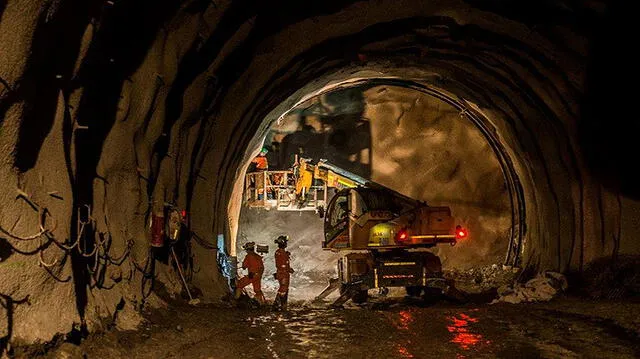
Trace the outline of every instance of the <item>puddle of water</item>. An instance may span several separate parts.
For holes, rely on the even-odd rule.
[[[397,345],[396,348],[397,348],[397,352],[401,358],[415,358],[415,356],[409,352],[409,351],[406,347],[401,345]]]
[[[335,345],[335,338],[346,340],[350,335],[344,319],[340,317],[340,313],[321,311],[291,310],[286,313],[270,313],[256,316],[247,320],[251,327],[261,327],[267,330],[267,350],[270,357],[274,359],[286,358],[290,356],[310,358],[330,358],[334,356],[325,350]]]
[[[397,313],[385,313],[385,314],[395,328],[402,333],[402,337],[407,338],[399,343],[396,343],[395,347],[398,358],[416,358],[409,349],[411,342],[410,338],[416,334],[410,329],[415,320],[413,313],[409,310],[402,310]]]
[[[447,329],[453,336],[449,342],[456,344],[461,349],[466,351],[477,347],[483,344],[490,344],[491,341],[483,340],[483,336],[479,333],[475,332],[472,323],[479,323],[479,319],[468,315],[464,313],[458,313],[460,314],[446,317],[450,324],[447,325]]]

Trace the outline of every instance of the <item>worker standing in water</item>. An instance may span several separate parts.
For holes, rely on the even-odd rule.
[[[261,305],[265,303],[265,299],[261,289],[261,281],[264,270],[264,264],[261,256],[255,252],[255,242],[248,242],[241,247],[247,252],[242,264],[242,269],[246,269],[249,273],[247,275],[239,279],[236,287],[235,298],[239,299],[242,293],[243,288],[252,283],[255,294],[255,298]]]
[[[295,271],[290,266],[290,252],[286,251],[289,237],[285,235],[280,235],[274,242],[279,246],[275,253],[276,273],[273,275],[280,285],[274,301],[273,306],[275,310],[286,310],[288,298],[288,294],[290,279],[290,274]]]

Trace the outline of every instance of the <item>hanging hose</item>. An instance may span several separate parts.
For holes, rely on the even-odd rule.
[[[143,272],[143,279],[141,285],[142,297],[144,301],[151,293],[153,289],[155,278],[155,260],[150,252],[149,254]],[[145,293],[145,284],[149,283],[148,288],[148,292]]]
[[[43,248],[38,252],[39,254],[39,261],[40,265],[45,267],[50,268],[54,266],[58,263],[58,259],[54,259],[53,263],[49,263],[45,262],[43,255],[45,248]],[[44,246],[45,243],[44,242],[43,244],[41,239],[41,246]]]
[[[86,258],[89,258],[97,255],[99,249],[103,247],[103,245],[106,240],[107,239],[103,240],[98,240],[97,244],[96,244],[93,249],[90,253],[86,253],[78,244],[77,250],[78,249],[79,254]]]
[[[109,247],[105,252],[103,259],[107,260],[109,263],[120,266],[129,255],[132,247],[133,247],[133,240],[126,240],[125,238],[124,242],[125,244],[125,248],[122,254],[114,259],[113,256],[109,255],[110,248],[110,244]]]
[[[144,267],[142,267],[131,257],[131,262],[136,270],[142,273],[143,278],[141,284],[142,299],[144,300],[151,294],[153,287],[155,279],[155,259],[153,254],[151,247],[148,252],[147,258],[145,262]],[[144,290],[148,287],[148,291]]]
[[[61,262],[58,257],[49,262],[45,259],[44,252],[51,242],[68,254],[75,248],[81,256],[85,258],[93,258],[93,262],[91,266],[88,270],[95,284],[102,287],[100,276],[104,276],[104,270],[98,271],[101,265],[106,268],[107,263],[121,265],[129,256],[133,241],[125,240],[125,250],[116,258],[110,256],[106,244],[110,244],[111,236],[99,239],[90,252],[85,251],[89,245],[86,238],[87,234],[86,229],[94,220],[91,216],[91,208],[87,205],[84,206],[88,209],[86,221],[81,219],[80,207],[78,210],[78,229],[75,240],[71,243],[58,241],[53,234],[57,227],[57,222],[47,208],[41,206],[30,198],[28,194],[18,188],[18,194],[16,198],[20,198],[26,201],[38,214],[38,223],[39,231],[34,234],[25,236],[16,234],[0,225],[0,232],[12,239],[25,242],[29,241],[40,240],[37,250],[27,252],[18,250],[19,253],[28,254],[38,254],[39,265],[47,270],[49,274],[53,275],[50,269],[61,263],[65,263],[64,258]],[[145,274],[143,284],[143,292],[146,284],[149,280],[149,261],[148,259],[143,270]],[[47,220],[49,217],[52,225],[47,228]],[[84,248],[81,242],[84,237]],[[153,262],[150,267],[154,267]],[[134,271],[130,271],[131,275]]]
[[[53,233],[57,227],[57,222],[46,207],[42,207],[30,198],[28,194],[18,188],[18,194],[16,198],[20,198],[26,201],[38,214],[38,232],[27,236],[16,234],[0,225],[0,232],[12,239],[23,242],[39,240],[39,245],[35,250],[23,251],[18,248],[13,248],[19,253],[26,255],[33,255],[38,254],[39,265],[59,282],[67,282],[72,279],[70,275],[67,279],[57,278],[51,269],[57,265],[64,265],[68,254],[75,249],[84,258],[93,258],[92,263],[87,263],[91,281],[90,286],[95,286],[102,289],[110,289],[114,287],[116,282],[107,287],[103,285],[109,263],[120,267],[128,257],[129,261],[129,275],[126,280],[131,281],[136,270],[140,271],[143,275],[141,286],[143,301],[150,295],[154,285],[155,277],[155,260],[150,250],[143,268],[140,267],[130,255],[133,244],[133,240],[123,237],[125,246],[123,252],[115,257],[109,254],[112,243],[112,237],[108,231],[105,237],[102,233],[95,243],[91,251],[87,252],[90,245],[88,237],[92,235],[93,231],[89,231],[95,220],[91,215],[91,207],[86,205],[77,209],[78,213],[77,233],[73,241],[69,240],[61,241],[57,240]],[[65,252],[63,259],[56,258],[49,262],[45,259],[44,251],[52,243]],[[81,215],[81,208],[87,208],[86,220]],[[188,278],[191,274],[191,266],[188,266]],[[51,224],[47,226],[49,220]]]
[[[13,239],[20,241],[30,241],[38,239],[40,243],[37,250],[39,259],[39,265],[49,269],[58,263],[57,257],[53,262],[49,263],[44,259],[44,251],[48,245],[48,243],[52,241],[57,244],[52,233],[57,227],[57,222],[51,215],[47,208],[43,208],[36,203],[22,190],[18,189],[18,194],[16,198],[23,198],[32,208],[38,212],[38,220],[39,232],[33,235],[27,236],[22,236],[14,234],[0,226],[0,231]],[[51,217],[53,222],[53,228],[46,228],[45,224],[47,216]],[[43,237],[45,237],[47,241],[43,241]]]
[[[8,230],[4,228],[0,225],[0,232],[1,232],[10,237],[13,239],[21,241],[29,241],[34,240],[39,238],[46,233],[46,229],[45,231],[41,231],[35,234],[28,236],[20,236],[12,233]]]
[[[0,231],[12,238],[21,241],[29,241],[33,240],[38,239],[45,234],[53,232],[57,227],[57,221],[52,217],[53,224],[53,228],[46,229],[44,224],[46,216],[51,216],[48,210],[45,207],[44,209],[34,203],[30,200],[28,200],[29,204],[33,207],[38,211],[39,225],[40,229],[38,233],[28,236],[22,236],[11,233],[11,231],[4,228],[0,225]]]

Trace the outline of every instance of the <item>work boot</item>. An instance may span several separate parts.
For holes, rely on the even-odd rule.
[[[254,299],[256,299],[261,306],[265,304],[266,300],[262,292],[258,292],[260,293],[256,293]]]
[[[274,311],[280,311],[282,308],[282,298],[280,294],[281,293],[277,293],[273,303],[272,307]]]

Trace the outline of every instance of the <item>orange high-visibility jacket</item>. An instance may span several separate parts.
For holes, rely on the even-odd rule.
[[[290,273],[290,253],[284,249],[280,248],[276,250],[275,255],[276,271],[279,273]]]
[[[254,252],[248,252],[242,264],[242,269],[247,269],[251,273],[255,273],[261,275],[264,271],[264,266],[263,262],[262,257]]]
[[[268,169],[268,161],[266,157],[264,156],[258,156],[251,161],[256,164],[256,168],[259,170],[264,170]]]

